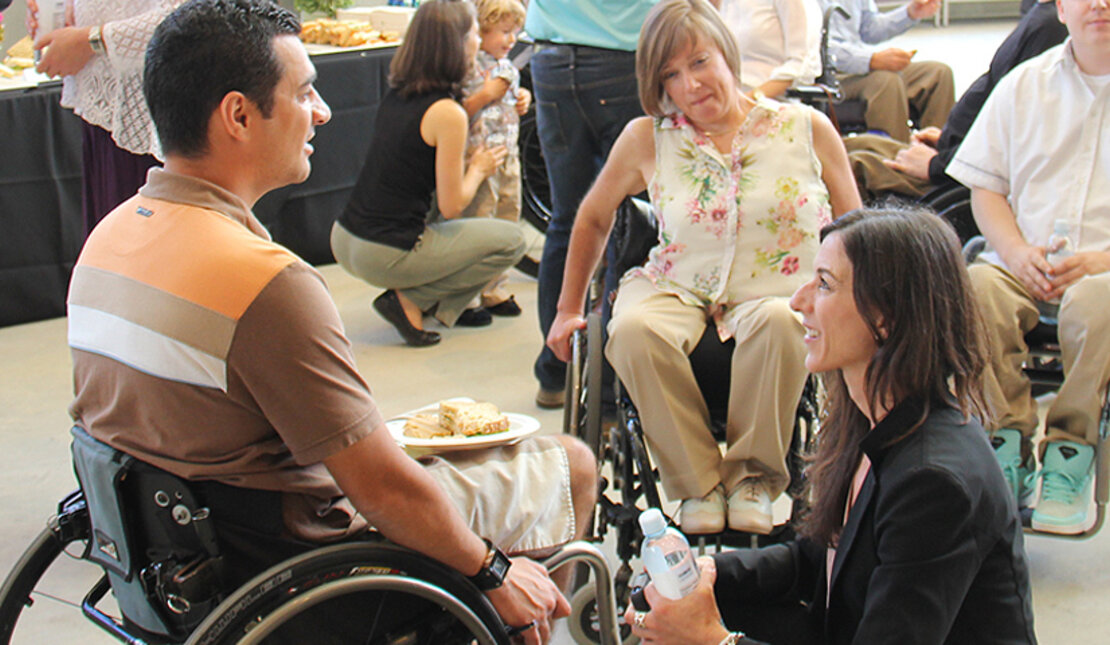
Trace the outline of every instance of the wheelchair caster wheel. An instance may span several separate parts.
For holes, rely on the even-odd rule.
[[[600,641],[596,599],[596,591],[592,584],[588,584],[574,593],[571,599],[571,611],[568,619],[568,628],[573,641],[578,645],[597,645]],[[641,640],[632,634],[630,627],[622,623],[620,625],[621,643],[625,645],[637,645]]]

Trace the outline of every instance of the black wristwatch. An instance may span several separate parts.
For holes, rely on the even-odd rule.
[[[500,587],[512,563],[510,559],[495,545],[488,539],[483,538],[488,550],[480,571],[469,579],[480,591],[488,591]]]

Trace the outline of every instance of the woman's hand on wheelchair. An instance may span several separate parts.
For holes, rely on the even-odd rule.
[[[529,558],[517,557],[512,559],[512,563],[501,586],[485,593],[505,624],[511,627],[518,627],[534,624],[534,628],[525,629],[516,637],[528,645],[541,645],[549,641],[551,633],[551,620],[567,616],[570,612],[569,603],[551,579],[545,567]]]
[[[563,312],[559,311],[554,320],[548,334],[546,343],[559,360],[566,362],[571,361],[571,341],[573,334],[576,330],[585,329],[587,325],[586,320],[581,314]]]
[[[722,624],[713,590],[716,578],[715,563],[711,557],[704,556],[697,559],[700,572],[700,582],[693,592],[678,600],[664,598],[651,583],[645,589],[645,596],[652,609],[645,614],[630,606],[626,611],[624,617],[625,622],[632,626],[632,633],[641,639],[642,643],[659,643],[669,645],[717,645],[730,633]]]

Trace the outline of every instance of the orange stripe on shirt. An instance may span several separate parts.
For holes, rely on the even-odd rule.
[[[138,195],[120,205],[95,228],[77,263],[113,272],[146,284],[237,320],[260,292],[282,269],[299,260],[296,255],[277,244],[259,237],[238,222],[216,211],[149,198]]]

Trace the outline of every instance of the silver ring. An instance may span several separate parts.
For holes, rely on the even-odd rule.
[[[645,625],[647,613],[638,611],[634,613],[633,622],[634,626],[640,629],[645,629],[647,625]]]

